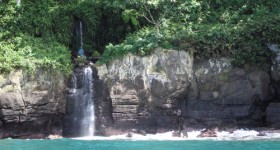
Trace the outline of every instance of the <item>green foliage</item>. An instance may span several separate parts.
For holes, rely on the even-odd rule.
[[[60,5],[53,13],[51,22],[52,22],[51,34],[56,38],[58,42],[59,42],[66,46],[70,46],[69,45],[72,41],[72,29],[74,20],[72,15],[73,15],[72,5],[68,4],[60,4]]]
[[[58,42],[59,40],[56,39],[53,30],[53,22],[52,20],[55,13],[58,5],[53,1],[40,0],[36,1],[28,1],[23,3],[18,7],[13,0],[8,1],[0,3],[0,27],[0,73],[8,72],[14,69],[22,68],[26,69],[30,72],[32,72],[37,68],[42,67],[62,70],[66,73],[69,73],[72,68],[70,58],[70,53],[66,46]]]
[[[79,56],[75,59],[75,63],[84,63],[82,64],[87,63],[87,60],[85,56]]]
[[[45,0],[31,0],[20,4],[22,5],[18,8],[18,12],[20,16],[18,20],[18,25],[20,30],[25,32],[33,36],[40,37],[49,36],[52,34],[50,33],[52,26],[52,21],[51,21],[53,13],[56,9],[53,3]]]
[[[105,63],[111,60],[130,53],[142,56],[151,54],[156,47],[162,47],[168,49],[175,49],[180,50],[193,51],[196,59],[211,57],[229,56],[233,58],[233,64],[240,66],[250,63],[262,63],[267,61],[272,54],[267,48],[268,43],[280,43],[280,0],[256,0],[252,1],[236,0],[147,0],[131,0],[127,1],[121,0],[74,0],[70,1],[60,0],[34,0],[22,1],[19,7],[16,6],[15,0],[5,0],[0,3],[0,41],[1,45],[0,49],[1,57],[0,70],[3,72],[18,68],[28,68],[30,69],[42,66],[47,67],[60,68],[64,70],[69,70],[70,66],[70,54],[66,47],[72,50],[73,57],[80,45],[75,29],[80,21],[83,23],[83,37],[85,54],[89,56],[97,57],[102,53],[100,63]]]
[[[266,63],[273,54],[267,47],[267,43],[280,43],[280,8],[280,1],[276,0],[267,1],[263,0],[250,1],[236,0],[229,0],[225,1],[221,0],[188,0],[190,1],[178,0],[174,1],[170,0],[150,0],[144,1],[136,0],[132,0],[123,15],[124,21],[129,21],[132,16],[137,16],[141,23],[151,23],[149,28],[145,27],[130,35],[121,44],[113,45],[111,44],[107,46],[100,62],[104,63],[111,60],[115,57],[121,57],[129,52],[143,56],[151,53],[155,47],[160,46],[168,49],[189,50],[193,51],[196,59],[208,57],[215,57],[228,56],[233,58],[232,64],[242,66],[246,64],[259,64]]]
[[[104,63],[113,59],[117,57],[120,57],[130,52],[137,55],[144,56],[150,54],[154,48],[158,47],[158,41],[157,36],[155,31],[149,28],[144,28],[140,30],[137,33],[128,35],[124,41],[123,43],[116,45],[110,44],[106,46],[106,50],[99,61],[99,63]]]
[[[135,26],[139,26],[139,22],[137,18],[141,15],[134,9],[127,9],[123,11],[122,14],[122,18],[125,23],[129,23],[131,20],[131,23]]]
[[[84,0],[73,6],[73,13],[76,19],[76,21],[81,21],[83,24],[83,34],[84,48],[86,52],[94,49],[98,49],[98,46],[93,42],[97,40],[98,40],[97,32],[99,29],[101,21],[101,17],[102,13],[100,13],[101,11],[100,1]],[[76,50],[77,50],[77,48],[73,48]],[[80,46],[79,44],[78,48]]]
[[[95,57],[100,57],[101,56],[100,53],[96,50],[95,50],[92,55],[93,59]]]
[[[66,47],[54,41],[45,41],[40,38],[34,38],[30,36],[26,35],[22,35],[0,42],[0,73],[12,71],[13,69],[22,68],[26,69],[30,72],[34,72],[36,68],[46,68],[59,69],[68,74],[71,70],[70,53]]]

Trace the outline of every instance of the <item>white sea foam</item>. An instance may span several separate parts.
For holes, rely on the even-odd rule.
[[[178,137],[173,137],[172,135],[172,131],[164,133],[152,134],[148,134],[145,136],[139,134],[131,133],[132,137],[127,137],[127,134],[108,136],[110,137],[96,136],[84,137],[74,138],[72,139],[81,140],[130,140],[134,141],[153,140],[165,141],[176,140],[263,140],[280,139],[280,133],[266,132],[266,136],[256,136],[260,133],[254,130],[249,130],[241,129],[235,131],[231,133],[226,131],[217,132],[217,137],[208,137],[200,138],[202,137],[197,137],[201,132],[201,130],[188,132],[188,138]]]

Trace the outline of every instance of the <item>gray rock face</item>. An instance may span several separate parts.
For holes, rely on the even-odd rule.
[[[269,103],[275,99],[275,90],[269,73],[271,68],[270,66],[263,69],[255,67],[244,68],[233,68],[230,63],[231,60],[227,58],[207,59],[194,62],[191,53],[180,51],[157,49],[154,54],[144,57],[129,55],[119,60],[115,60],[108,64],[97,67],[98,73],[100,77],[108,87],[112,104],[112,111],[114,124],[114,128],[121,129],[140,128],[151,132],[156,131],[162,131],[162,129],[177,129],[183,126],[202,127],[227,127],[244,126],[248,127],[263,126],[266,124],[266,109]],[[182,113],[182,118],[177,113],[179,109]]]
[[[266,112],[266,120],[268,125],[275,128],[280,128],[280,103],[270,103],[270,104],[267,109]]]
[[[61,118],[65,111],[65,92],[64,76],[58,73],[48,72],[40,69],[33,75],[28,75],[21,70],[15,71],[7,75],[0,75],[0,121],[1,119],[0,128],[0,134],[6,134],[7,136],[16,137],[26,136],[30,135],[34,133],[42,133],[47,134],[51,133],[53,129],[56,130],[61,130],[62,125]]]
[[[191,86],[184,110],[185,120],[185,124],[201,124],[205,126],[212,126],[225,127],[228,123],[237,126],[244,126],[248,127],[253,126],[259,126],[265,124],[265,115],[266,103],[272,100],[273,98],[270,76],[266,71],[253,68],[247,70],[239,68],[232,68],[228,59],[222,58],[223,59],[209,60],[204,60],[194,64],[194,74]]]
[[[272,81],[272,84],[273,88],[274,86],[275,94],[277,102],[280,102],[280,45],[274,44],[270,44],[269,43],[268,48],[276,54],[276,57],[271,60],[272,64],[271,67],[271,75],[273,83]]]
[[[187,52],[181,51],[166,51],[158,49],[155,54],[147,57],[140,57],[132,55],[129,55],[123,59],[112,62],[108,67],[104,65],[98,67],[98,73],[100,77],[108,86],[110,92],[110,96],[112,100],[114,127],[122,129],[135,128],[142,128],[151,130],[155,130],[158,128],[173,128],[177,126],[177,118],[176,113],[187,94],[189,75],[191,75],[192,67],[192,57]]]

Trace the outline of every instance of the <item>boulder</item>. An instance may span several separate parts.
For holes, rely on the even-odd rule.
[[[147,131],[141,130],[140,129],[139,133],[144,136],[146,136],[147,133],[145,132]]]
[[[133,132],[137,134],[141,134],[140,135],[146,136],[147,133],[145,132],[147,131],[135,129],[132,129],[132,133]]]
[[[217,137],[217,131],[214,129],[208,129],[201,131],[201,133],[196,137]]]
[[[267,134],[263,131],[262,131],[258,133],[257,136],[267,136]]]
[[[182,130],[181,133],[183,135],[180,135],[184,138],[188,138],[188,133],[186,129],[184,130]]]
[[[126,136],[126,137],[131,138],[132,136],[131,132],[130,134],[129,132]]]
[[[180,136],[181,132],[179,131],[173,131],[172,133],[172,137],[181,137],[181,134]]]

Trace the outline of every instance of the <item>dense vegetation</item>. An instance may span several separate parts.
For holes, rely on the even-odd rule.
[[[0,50],[0,73],[8,72],[14,69],[21,68],[27,69],[30,72],[34,71],[37,67],[46,67],[55,69],[58,68],[67,73],[71,71],[70,52],[66,43],[69,43],[68,38],[60,37],[61,33],[64,32],[71,34],[71,31],[61,31],[57,32],[52,28],[56,25],[55,19],[60,15],[57,11],[59,4],[51,1],[36,0],[24,2],[19,6],[17,5],[15,0],[9,0],[0,2]],[[67,22],[71,22],[69,18]],[[62,19],[68,18],[66,16]],[[67,34],[62,35],[67,36]]]
[[[229,56],[233,58],[232,64],[242,66],[245,64],[261,64],[268,61],[272,53],[267,49],[267,44],[272,43],[280,44],[280,1],[276,0],[187,0],[161,0],[139,1],[135,0],[130,4],[135,4],[127,7],[124,13],[126,16],[135,17],[141,22],[136,24],[145,24],[137,32],[127,36],[123,43],[116,45],[109,44],[100,62],[106,62],[111,59],[115,59],[112,56],[118,57],[129,52],[141,55],[146,55],[151,53],[154,48],[160,46],[164,48],[170,48],[180,50],[192,51],[197,59],[205,57],[210,57]]]
[[[100,63],[104,63],[122,56],[130,52],[142,56],[152,53],[155,47],[171,48],[178,50],[192,51],[197,59],[207,57],[229,56],[233,58],[233,64],[241,66],[245,64],[266,62],[272,54],[267,48],[267,44],[272,43],[280,44],[280,0],[274,0],[156,0],[73,0],[69,1],[61,0],[34,0],[22,1],[19,7],[14,0],[1,0],[0,6],[0,72],[7,72],[17,68],[25,68],[31,71],[38,67],[46,67],[59,68],[67,72],[71,71],[71,55],[72,59],[77,56],[77,50],[80,46],[78,28],[81,21],[83,25],[83,36],[85,53],[88,57],[93,56],[97,56],[101,53]]]

